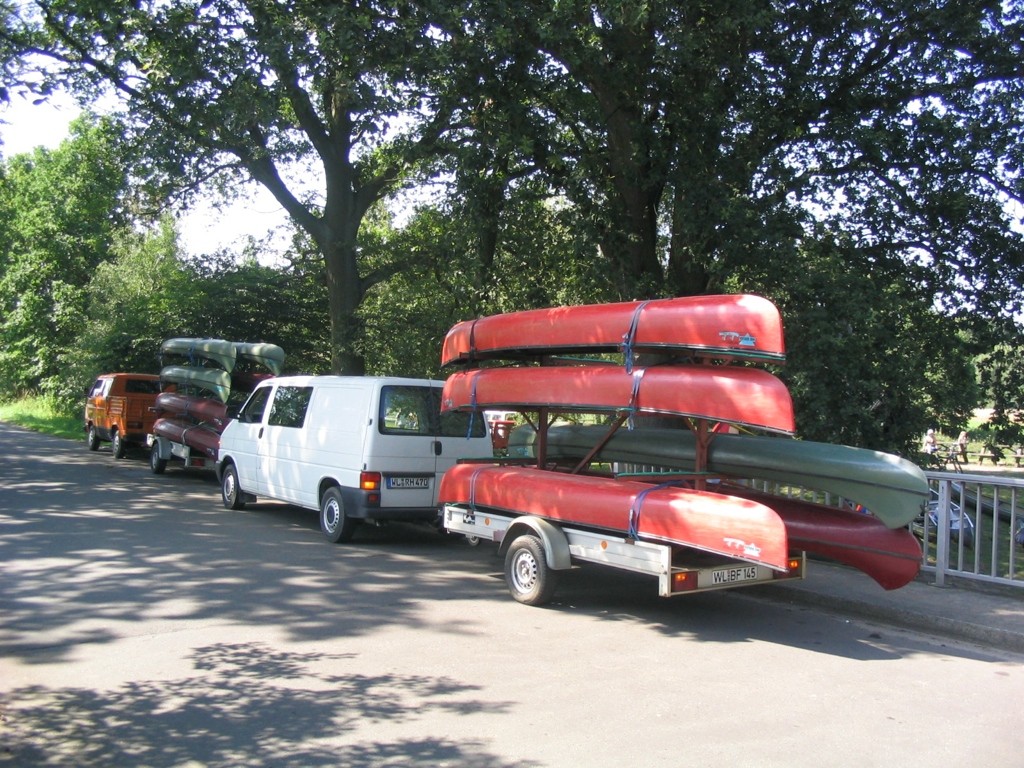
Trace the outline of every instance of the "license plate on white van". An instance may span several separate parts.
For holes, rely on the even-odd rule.
[[[398,476],[396,477],[388,477],[386,480],[386,487],[392,489],[429,489],[431,486],[431,477],[404,477]]]

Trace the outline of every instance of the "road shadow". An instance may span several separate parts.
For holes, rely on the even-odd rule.
[[[262,643],[216,644],[196,649],[191,658],[197,676],[132,683],[107,692],[73,687],[56,690],[32,686],[14,691],[10,698],[18,704],[0,711],[0,765],[101,767],[120,766],[307,766],[454,765],[482,768],[538,765],[531,762],[508,762],[488,750],[483,740],[445,737],[373,741],[337,746],[337,739],[367,721],[392,723],[429,716],[433,712],[507,712],[509,703],[482,700],[476,688],[453,680],[393,674],[376,676],[327,674],[317,669],[330,655],[318,653],[278,653]]]

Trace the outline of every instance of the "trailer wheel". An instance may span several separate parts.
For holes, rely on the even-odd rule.
[[[245,504],[243,500],[243,495],[239,486],[236,467],[229,462],[223,469],[221,481],[222,502],[225,507],[232,510],[239,510],[244,508]]]
[[[508,587],[514,599],[523,604],[537,606],[550,602],[557,584],[557,572],[548,567],[541,539],[533,535],[523,535],[518,537],[510,544],[505,557],[505,576]]]
[[[167,459],[161,458],[160,453],[159,445],[155,440],[151,447],[149,459],[150,467],[153,474],[163,474],[167,466]]]
[[[119,460],[124,458],[126,454],[126,442],[121,434],[120,430],[114,430],[111,437],[112,445],[112,451],[114,458]]]
[[[87,438],[87,446],[90,451],[97,451],[100,445],[100,439],[97,431],[95,425],[90,425],[88,429]]]
[[[340,490],[336,487],[331,487],[325,492],[321,502],[320,511],[320,524],[322,532],[328,540],[334,543],[342,543],[350,541],[353,536],[357,521],[345,514],[344,504]]]

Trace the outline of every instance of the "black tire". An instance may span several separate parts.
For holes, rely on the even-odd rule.
[[[320,510],[320,526],[323,533],[328,540],[334,543],[344,543],[351,540],[358,522],[345,514],[343,499],[339,488],[333,486],[325,492],[321,501]]]
[[[149,461],[152,474],[163,474],[167,466],[167,459],[161,458],[158,445],[155,441],[150,449]]]
[[[87,434],[87,446],[90,451],[97,451],[100,445],[100,439],[97,431],[95,425],[90,425]]]
[[[227,508],[233,510],[240,510],[244,508],[243,493],[239,485],[237,473],[235,466],[229,462],[223,469],[221,479],[221,489],[223,505]]]
[[[515,600],[526,605],[539,606],[548,603],[553,595],[557,585],[557,573],[548,566],[541,540],[536,535],[528,534],[517,537],[511,544],[506,553],[504,567],[506,582],[510,592]]]
[[[126,454],[126,442],[121,434],[119,430],[114,430],[111,436],[112,451],[114,458],[119,460],[124,458]]]

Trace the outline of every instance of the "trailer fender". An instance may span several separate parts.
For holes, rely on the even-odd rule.
[[[553,570],[567,570],[571,568],[571,559],[568,540],[563,531],[556,525],[541,518],[529,516],[517,517],[509,526],[505,532],[498,551],[499,556],[504,556],[510,544],[518,537],[525,534],[532,534],[537,536],[543,544],[547,566]]]
[[[164,461],[172,458],[172,447],[170,441],[158,435],[152,434],[148,436],[150,444],[150,451],[157,451],[157,456]]]

